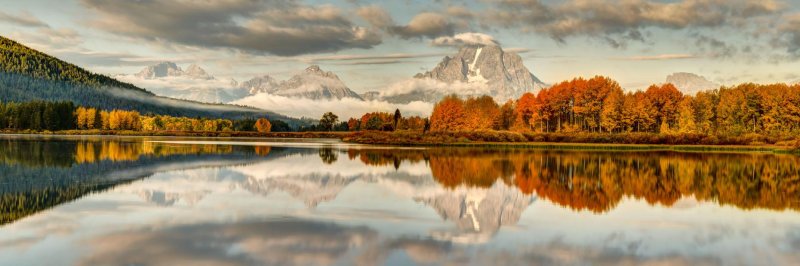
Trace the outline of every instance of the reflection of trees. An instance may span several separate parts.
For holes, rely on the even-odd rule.
[[[401,151],[361,150],[350,156],[356,157],[370,165],[387,165],[397,160],[417,161],[423,158],[428,161],[434,179],[442,185],[449,188],[461,186],[488,188],[498,180],[513,185],[526,194],[534,193],[555,203],[577,210],[589,210],[595,212],[604,212],[613,208],[625,196],[644,200],[651,204],[671,205],[683,197],[692,196],[702,201],[711,201],[746,209],[759,208],[800,210],[800,157],[790,155],[657,152],[589,152],[561,151],[450,149]]]
[[[319,155],[322,161],[326,164],[331,164],[335,163],[338,159],[338,155],[336,150],[335,152],[332,148],[327,147],[329,148],[320,148],[319,151]]]
[[[211,145],[172,145],[160,143],[123,141],[105,138],[73,140],[59,140],[49,141],[45,139],[32,140],[7,138],[0,140],[0,208],[0,224],[4,224],[99,191],[103,191],[112,187],[145,177],[159,171],[235,164],[260,159],[251,155],[255,153],[264,154],[269,153],[269,149],[255,149],[251,146]]]
[[[270,146],[254,146],[254,149],[256,154],[262,156],[266,156],[270,154],[271,148]]]
[[[266,146],[243,146],[208,144],[170,144],[142,141],[127,141],[123,139],[117,139],[98,137],[90,137],[73,140],[65,140],[37,138],[32,139],[22,138],[8,138],[0,139],[0,164],[17,165],[22,165],[34,167],[45,167],[50,166],[69,167],[75,164],[93,163],[103,161],[121,162],[126,161],[135,161],[143,157],[162,157],[176,155],[210,154],[252,153],[262,156],[268,156],[272,147]]]

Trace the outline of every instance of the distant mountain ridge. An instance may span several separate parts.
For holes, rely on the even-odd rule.
[[[248,95],[247,91],[241,88],[236,80],[220,80],[206,72],[206,70],[196,64],[191,64],[184,70],[174,62],[165,61],[145,67],[138,73],[131,75],[118,75],[117,78],[126,81],[139,84],[145,87],[157,95],[180,99],[209,103],[228,103],[242,98]]]
[[[213,79],[214,77],[209,75],[203,68],[195,64],[191,64],[186,71],[182,70],[175,62],[167,62],[165,61],[146,67],[134,76],[145,79],[151,79],[169,77],[185,77],[197,79]]]
[[[324,100],[350,98],[363,100],[360,95],[353,91],[335,74],[329,71],[324,71],[317,65],[311,65],[302,72],[297,74],[285,81],[277,82],[271,77],[267,75],[256,77],[241,84],[252,94],[263,93],[267,93],[275,95],[290,97],[305,98],[315,100]]]

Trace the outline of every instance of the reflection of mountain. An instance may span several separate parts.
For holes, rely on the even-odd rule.
[[[301,200],[310,208],[316,207],[319,203],[333,200],[343,189],[357,179],[353,177],[343,177],[339,175],[321,174],[311,174],[302,176],[288,176],[262,179],[250,178],[243,182],[242,187],[249,191],[258,194],[267,195],[276,190],[285,192],[293,197]]]
[[[488,241],[494,233],[498,231],[501,226],[516,225],[522,213],[534,200],[533,196],[524,194],[517,189],[498,181],[488,189],[477,188],[459,189],[443,192],[437,195],[429,197],[421,197],[415,199],[435,209],[443,219],[455,222],[458,228],[457,232],[445,231],[435,232],[434,237],[440,239],[461,243],[471,243]]]

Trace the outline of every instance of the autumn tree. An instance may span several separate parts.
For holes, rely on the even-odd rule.
[[[684,95],[673,85],[668,83],[660,86],[652,85],[645,91],[645,93],[656,111],[655,122],[660,128],[659,131],[669,130],[677,124],[678,112],[678,106]]]
[[[347,123],[348,125],[348,130],[351,131],[356,131],[360,130],[360,125],[361,121],[355,118],[350,118]]]
[[[601,123],[600,124],[601,128],[609,132],[615,132],[622,131],[626,125],[622,122],[624,101],[624,94],[619,86],[615,86],[617,87],[611,88],[603,102],[602,110],[600,116]]]
[[[500,111],[499,107],[492,97],[484,95],[476,98],[470,97],[464,103],[464,112],[465,116],[464,119],[465,124],[463,129],[468,130],[481,130],[496,129],[500,127]]]
[[[464,101],[457,96],[453,95],[450,95],[438,102],[434,107],[433,112],[430,117],[431,131],[458,131],[466,129],[466,114],[464,110]]]
[[[258,132],[265,133],[271,132],[272,125],[271,125],[270,121],[264,118],[259,118],[254,125]]]
[[[683,133],[697,133],[697,127],[694,107],[692,98],[687,96],[679,103],[678,110],[678,132]]]
[[[539,116],[539,109],[540,107],[537,100],[537,96],[531,93],[525,93],[518,99],[514,109],[514,123],[512,128],[517,131],[528,131],[532,130],[534,124],[540,121]],[[540,95],[547,92],[547,90],[543,90]]]
[[[499,122],[497,130],[509,130],[512,126],[514,122],[515,118],[514,110],[515,108],[513,100],[509,100],[501,106],[498,121]]]

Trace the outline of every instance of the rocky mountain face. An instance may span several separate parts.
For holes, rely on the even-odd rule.
[[[682,92],[689,95],[694,95],[701,91],[716,89],[720,87],[720,85],[716,83],[710,81],[704,77],[692,73],[680,72],[669,75],[666,79],[666,83],[670,83],[674,85]]]
[[[281,96],[303,98],[318,100],[324,99],[324,100],[348,98],[363,99],[357,93],[349,89],[339,78],[335,73],[323,71],[318,65],[312,65],[299,74],[295,75],[289,79],[278,83],[272,78],[268,76],[257,77],[242,83],[244,87],[252,94],[259,93],[268,93]]]
[[[479,47],[462,47],[454,57],[446,56],[433,70],[415,75],[416,79],[430,79],[450,84],[463,83],[477,85],[483,88],[479,90],[472,90],[462,93],[455,91],[457,95],[467,96],[490,95],[500,102],[518,97],[527,92],[535,92],[547,86],[526,68],[520,56],[516,53],[506,52],[499,46],[492,45]],[[435,101],[447,94],[454,93],[434,90],[417,90],[410,93],[389,96],[385,98],[398,102],[406,102],[414,100]]]
[[[247,81],[242,82],[241,86],[247,89],[249,94],[253,95],[254,94],[265,92],[270,92],[274,91],[277,87],[278,83],[275,79],[268,75],[262,75],[264,76],[255,77]]]
[[[358,95],[364,100],[369,101],[376,100],[380,100],[380,92],[378,91],[369,91]]]
[[[198,65],[194,64],[189,65],[185,70],[181,69],[175,62],[163,62],[146,67],[136,74],[132,75],[124,75],[117,77],[126,81],[139,84],[156,94],[162,96],[193,101],[211,103],[226,103],[234,101],[246,96],[247,92],[240,88],[239,84],[234,80],[220,80],[208,74],[203,68]]]
[[[206,71],[196,64],[191,64],[186,71],[182,70],[175,62],[161,62],[154,65],[147,66],[134,76],[144,79],[153,79],[169,77],[186,77],[200,79],[213,79],[213,77],[207,74]]]

